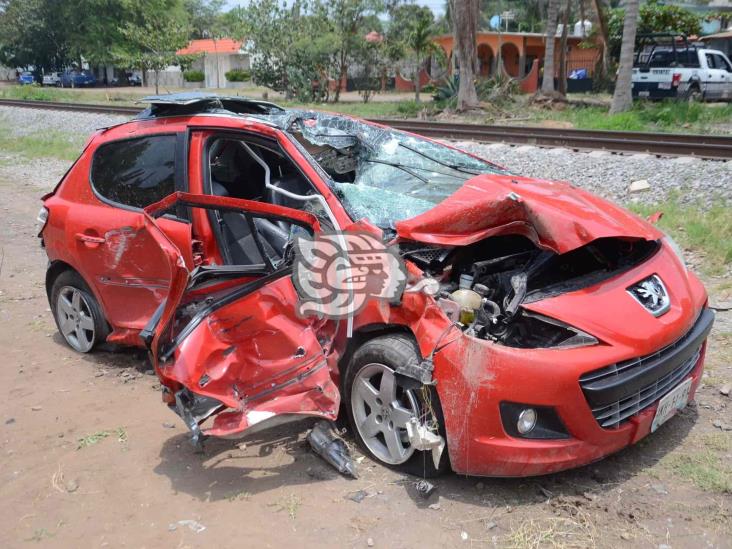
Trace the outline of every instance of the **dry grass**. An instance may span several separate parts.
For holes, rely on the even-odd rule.
[[[581,512],[575,517],[547,517],[527,520],[508,534],[503,540],[501,545],[511,549],[578,548],[592,548],[597,546],[597,530],[588,514]]]
[[[716,433],[708,433],[699,437],[686,449],[668,456],[664,461],[664,465],[672,474],[691,482],[705,492],[728,494],[732,493],[732,464],[724,456],[732,450],[732,434],[721,432]]]

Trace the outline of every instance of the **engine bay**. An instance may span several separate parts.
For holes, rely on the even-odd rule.
[[[661,247],[658,241],[628,238],[602,238],[564,254],[560,254],[539,248],[530,240],[522,236],[509,235],[492,237],[469,246],[451,248],[434,246],[413,242],[400,242],[400,253],[404,258],[412,261],[428,275],[438,281],[440,288],[436,300],[447,316],[469,335],[513,347],[528,348],[569,347],[596,343],[594,337],[557,320],[529,312],[521,305],[591,286],[636,266],[650,258]]]

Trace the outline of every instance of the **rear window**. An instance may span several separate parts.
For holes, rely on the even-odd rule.
[[[147,207],[175,191],[175,157],[176,135],[159,135],[108,143],[98,148],[94,155],[91,172],[92,187],[103,197],[117,203],[139,208]]]
[[[698,52],[694,49],[679,48],[674,51],[673,49],[667,50],[658,50],[654,51],[649,62],[649,66],[661,68],[666,67],[685,67],[690,68],[699,67]]]

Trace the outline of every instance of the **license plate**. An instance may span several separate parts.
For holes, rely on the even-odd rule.
[[[670,90],[671,88],[671,83],[669,82],[662,82],[658,84],[658,88],[664,90]]]
[[[641,97],[648,97],[650,96],[650,92],[648,91],[639,91],[638,95]]]
[[[657,409],[651,428],[652,433],[661,425],[674,416],[677,411],[687,406],[692,379],[693,378],[689,378],[665,396],[660,400]]]

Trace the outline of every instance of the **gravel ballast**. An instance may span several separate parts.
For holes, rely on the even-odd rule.
[[[463,141],[451,143],[458,147],[503,166],[513,173],[524,176],[565,181],[619,203],[627,203],[637,201],[650,204],[662,202],[673,192],[682,203],[698,203],[706,207],[720,199],[728,202],[732,200],[732,162],[705,160],[689,157],[661,158],[646,154],[615,154],[605,151],[577,152],[561,148],[548,149],[531,146],[511,146],[503,144],[483,144]],[[631,184],[644,181],[648,184],[635,185],[646,190],[631,192]]]
[[[660,158],[646,154],[613,154],[605,151],[577,152],[560,148],[549,149],[532,146],[512,146],[504,144],[484,144],[467,141],[451,143],[505,167],[514,174],[533,177],[566,181],[619,203],[641,202],[650,204],[662,202],[673,192],[682,202],[697,203],[707,206],[718,200],[732,201],[732,161],[704,161],[692,157]],[[70,138],[81,141],[97,129],[121,123],[128,119],[124,116],[31,109],[14,107],[0,107],[0,124],[17,137],[47,131],[69,134]],[[5,176],[28,178],[30,165],[23,166],[22,159],[5,155],[0,150],[0,172]],[[43,166],[43,179],[55,183],[68,167],[68,162],[49,160],[31,161],[37,175],[39,164]],[[631,185],[641,190],[631,193]]]

